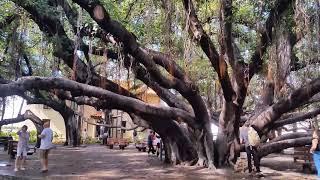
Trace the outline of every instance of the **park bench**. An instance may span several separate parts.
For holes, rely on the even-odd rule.
[[[10,140],[9,139],[8,146],[8,154],[9,154],[11,159],[14,159],[17,153],[17,149],[18,141]],[[34,147],[29,147],[27,154],[27,155],[31,155],[36,152],[36,148]]]
[[[124,150],[124,148],[128,145],[128,141],[126,139],[122,138],[118,139],[118,144],[120,149]]]
[[[116,145],[119,145],[119,148],[123,150],[124,150],[124,148],[128,145],[128,141],[126,139],[122,138],[108,138],[107,141],[107,147],[108,145],[110,149],[114,149],[112,148]]]
[[[310,150],[310,146],[304,146],[300,147],[294,147],[294,149],[293,158],[295,163],[302,163],[302,168],[303,172],[308,173],[306,172],[310,173],[313,172],[314,168],[314,164],[312,154],[308,151]]]
[[[8,144],[9,140],[10,140],[14,139],[10,136],[3,136],[5,137],[0,137],[0,145],[3,145],[4,149],[4,151],[7,151],[8,149]]]

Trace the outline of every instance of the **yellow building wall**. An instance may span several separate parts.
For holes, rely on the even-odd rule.
[[[97,113],[97,110],[94,108],[90,106],[85,105],[81,105],[83,106],[80,106],[80,111],[83,115],[86,120],[92,123],[96,123],[96,120],[92,118],[91,119],[91,115],[93,115]],[[91,124],[89,124],[83,120],[82,123],[82,128],[81,132],[83,133],[84,129],[87,129],[87,133],[88,137],[94,138],[96,135],[96,126]]]

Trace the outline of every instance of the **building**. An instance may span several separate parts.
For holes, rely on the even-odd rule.
[[[83,115],[88,122],[83,121],[82,125],[82,129],[86,129],[89,137],[99,137],[103,128],[91,124],[98,123],[102,123],[103,119],[105,119],[105,113],[100,111],[96,111],[95,108],[88,106],[83,106]],[[149,104],[156,105],[156,106],[165,105],[157,95],[154,91],[146,86],[141,87],[136,89],[134,93],[145,102]],[[112,110],[111,126],[122,127],[129,129],[135,126],[130,117],[127,113],[120,110]],[[127,131],[120,128],[112,128],[109,132],[109,137],[118,138],[123,138],[131,140],[133,139],[133,131]],[[145,130],[147,131],[137,133],[139,138],[139,139],[143,139],[147,137],[149,131]],[[126,83],[122,83],[122,87],[128,87]],[[142,130],[142,128],[137,128],[138,131]]]

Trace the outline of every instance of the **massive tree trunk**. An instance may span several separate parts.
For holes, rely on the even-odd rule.
[[[219,155],[219,160],[218,162],[219,166],[223,165],[227,159],[229,163],[234,163],[234,160],[237,155],[234,153],[236,153],[235,148],[239,148],[238,145],[239,144],[237,139],[238,135],[239,122],[240,115],[238,106],[236,105],[232,102],[228,102],[224,101],[221,113],[219,119],[219,125],[218,134],[216,142],[217,146],[217,150]]]
[[[79,124],[79,118],[81,117],[77,117],[77,115],[70,109],[68,110],[66,110],[63,112],[61,114],[64,120],[66,131],[66,141],[65,145],[69,145],[75,147],[80,146],[81,142],[81,136],[80,131],[81,133],[81,127]]]
[[[65,146],[67,146],[73,143],[71,143],[70,130],[71,128],[68,122],[68,120],[65,120],[65,119],[63,116],[65,128],[66,139],[64,145]]]
[[[161,120],[154,120],[151,124],[155,131],[162,137],[164,144],[166,157],[165,162],[169,163],[178,164],[182,163],[183,162],[187,162],[192,163],[196,161],[198,156],[197,155],[196,147],[194,145],[191,141],[189,136],[188,131],[184,130],[185,128],[180,126],[184,126],[173,121],[169,121],[164,125],[163,125]]]

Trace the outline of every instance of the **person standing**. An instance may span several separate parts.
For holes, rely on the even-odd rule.
[[[25,170],[25,166],[28,149],[28,145],[29,139],[30,136],[28,131],[27,130],[28,128],[25,124],[17,133],[17,134],[19,137],[19,139],[17,147],[17,154],[15,162],[15,166],[14,170],[16,173],[19,169],[24,170]]]
[[[135,129],[133,132],[133,139],[135,146],[137,143],[137,131]]]
[[[158,157],[160,154],[160,136],[156,134],[154,134],[155,140],[154,138],[155,143],[154,143],[156,146],[156,153]]]
[[[254,130],[252,127],[248,127],[244,125],[240,129],[240,144],[244,144],[247,156],[248,165],[249,173],[253,172],[252,171],[252,159],[253,157],[254,165],[256,168],[257,172],[260,172],[259,158],[257,152],[257,143],[253,143],[254,139],[255,139],[252,134],[255,134],[251,132],[249,137],[249,131],[253,131]],[[256,135],[258,135],[257,133]]]
[[[315,126],[314,129],[312,137],[312,144],[310,149],[310,153],[312,153],[313,154],[313,158],[317,172],[318,179],[320,176],[320,156],[319,139],[319,133],[318,128],[317,130]]]
[[[103,145],[107,145],[108,143],[109,134],[107,132],[107,131],[103,133]]]
[[[155,150],[153,146],[154,135],[152,131],[150,131],[150,134],[148,136],[148,146],[149,150],[148,151],[148,155],[151,151],[154,155],[155,154]]]
[[[43,172],[47,172],[48,170],[48,157],[50,149],[54,148],[53,147],[52,141],[53,139],[53,132],[50,127],[50,122],[48,121],[43,124],[44,128],[42,132],[39,136],[41,139],[41,144],[39,150],[40,148],[40,159],[42,168],[41,171]]]
[[[82,134],[82,143],[85,144],[86,144],[88,136],[87,130],[85,127],[84,130]]]

